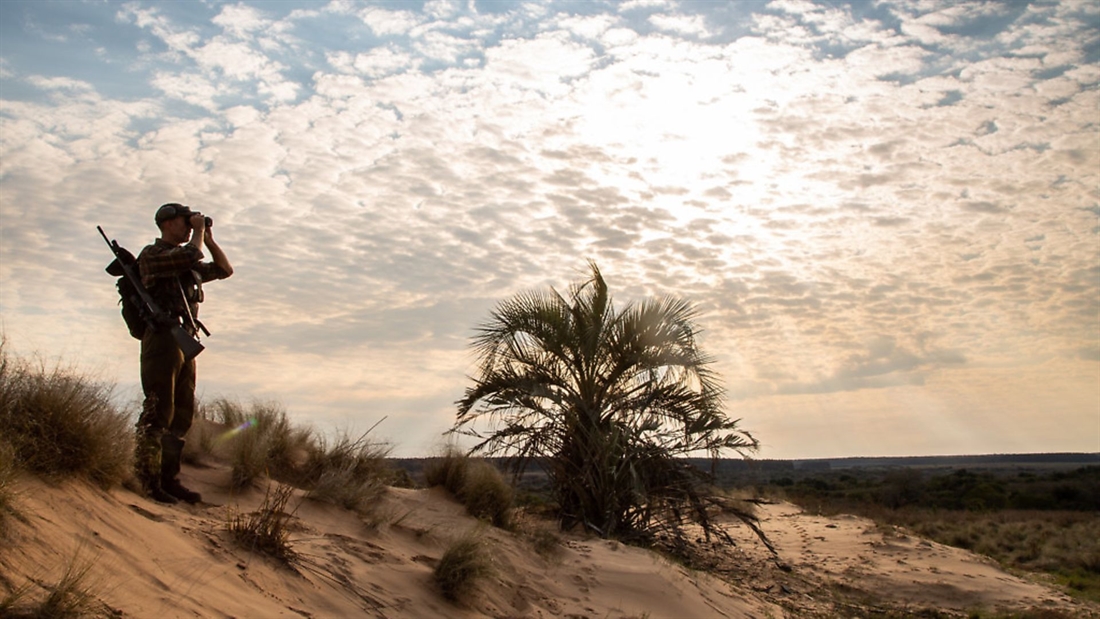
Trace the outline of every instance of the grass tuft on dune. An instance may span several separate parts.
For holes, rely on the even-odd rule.
[[[74,554],[63,567],[61,575],[53,582],[40,579],[29,580],[0,600],[0,617],[7,619],[103,619],[119,616],[98,599],[96,592],[100,587],[98,579],[92,576],[96,565],[95,559],[83,556],[84,546],[80,544]]]
[[[0,341],[0,426],[3,430],[0,449],[10,454],[14,467],[48,478],[84,477],[105,489],[129,480],[133,469],[133,430],[128,415],[119,411],[111,401],[112,387],[68,368],[61,367],[49,368],[11,357]]]
[[[487,547],[482,537],[475,531],[459,539],[449,546],[440,559],[433,573],[435,581],[446,599],[460,603],[467,602],[473,595],[478,582],[491,575],[493,571],[491,558]]]
[[[512,526],[513,489],[494,465],[483,459],[469,457],[451,446],[442,455],[431,460],[424,470],[426,483],[430,486],[442,486],[465,506],[470,515],[490,523],[494,526],[507,529]]]

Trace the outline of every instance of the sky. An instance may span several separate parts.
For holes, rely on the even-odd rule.
[[[0,4],[0,328],[9,354],[67,367],[111,385],[122,405],[137,410],[138,348],[119,316],[113,279],[102,270],[112,258],[95,225],[135,253],[157,236],[152,214],[162,202],[184,202],[214,218],[214,234],[235,268],[233,278],[208,284],[201,316],[212,333],[198,362],[199,397],[278,406],[295,422],[329,432],[370,433],[402,457],[438,453],[475,366],[470,339],[498,302],[531,289],[567,289],[597,263],[617,304],[673,294],[696,305],[701,346],[725,384],[727,413],[761,441],[760,458],[1100,451],[1100,4],[1094,0],[986,2],[893,1],[361,2],[147,2],[3,0]]]

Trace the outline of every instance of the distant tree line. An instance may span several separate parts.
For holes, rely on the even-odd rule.
[[[960,469],[948,471],[913,468],[902,468],[889,470],[824,472],[797,478],[785,475],[776,476],[764,485],[782,489],[785,494],[797,502],[805,503],[814,501],[870,503],[893,509],[919,507],[935,509],[980,511],[1012,509],[1079,511],[1100,511],[1100,466],[1086,466],[1067,470],[1045,471],[1023,470],[1010,471],[1002,470],[993,471]]]
[[[1095,465],[1046,470],[1009,465],[987,469],[907,467],[853,467],[837,470],[818,466],[796,467],[794,461],[782,460],[686,459],[695,466],[712,473],[717,485],[724,488],[749,487],[779,489],[791,499],[811,501],[847,501],[878,505],[893,509],[915,506],[951,510],[1027,509],[1073,511],[1100,511],[1100,466]],[[516,481],[522,502],[545,500],[550,493],[550,479],[538,468],[528,471]],[[398,459],[393,462],[417,479],[422,477],[421,470],[427,459]],[[509,458],[487,458],[502,470],[511,469]]]

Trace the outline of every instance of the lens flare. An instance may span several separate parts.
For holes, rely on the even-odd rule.
[[[219,443],[239,434],[252,427],[256,424],[256,418],[249,418],[238,426],[218,436],[215,442]]]

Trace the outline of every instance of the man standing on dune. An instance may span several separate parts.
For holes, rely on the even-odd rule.
[[[175,503],[181,500],[192,504],[201,501],[201,495],[184,487],[178,479],[185,436],[193,421],[195,404],[196,366],[194,358],[188,360],[166,326],[160,329],[147,328],[141,341],[140,374],[145,399],[138,422],[136,463],[137,475],[149,497],[163,503]],[[226,256],[213,237],[210,219],[182,204],[168,203],[160,207],[154,215],[161,236],[141,251],[137,259],[142,283],[157,305],[194,337],[201,326],[197,317],[199,305],[203,300],[202,283],[227,278],[234,272]],[[204,261],[203,248],[208,250],[213,261]]]

